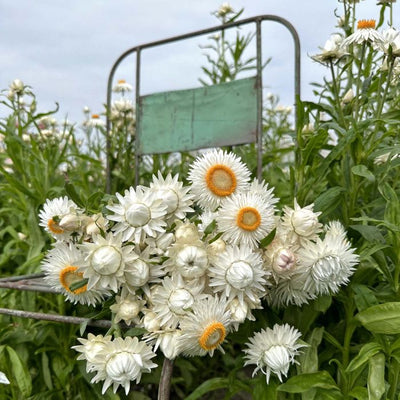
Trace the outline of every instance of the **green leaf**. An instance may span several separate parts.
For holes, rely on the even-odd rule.
[[[372,243],[376,243],[378,242],[383,243],[385,240],[378,227],[370,225],[350,225],[349,227],[354,230],[360,233],[368,242]]]
[[[10,359],[11,369],[14,379],[11,380],[15,383],[22,394],[27,399],[30,395],[32,390],[32,384],[31,377],[26,366],[22,362],[18,355],[11,346],[7,346],[6,349],[9,359]]]
[[[324,327],[316,327],[311,333],[307,339],[309,346],[305,348],[305,349],[299,358],[300,366],[302,373],[312,373],[318,371],[318,347],[321,343],[324,332]]]
[[[289,380],[278,387],[278,391],[281,391],[291,393],[303,393],[308,391],[313,388],[319,388],[333,390],[340,390],[331,376],[327,371],[319,371],[319,372],[303,374],[298,375],[291,378]]]
[[[225,378],[213,378],[204,382],[193,391],[189,396],[184,399],[187,400],[195,400],[200,398],[204,395],[210,392],[218,389],[229,388],[230,392],[233,392],[241,390],[246,390],[249,388],[242,381],[236,380],[233,385],[229,379]]]
[[[351,170],[354,175],[357,175],[365,178],[371,183],[375,181],[375,177],[373,173],[364,165],[356,165],[352,167]]]
[[[364,310],[370,307],[378,304],[378,301],[373,291],[366,286],[361,284],[354,284],[351,286],[355,294],[354,298],[357,308],[359,312]]]
[[[276,232],[276,229],[274,229],[264,238],[260,241],[260,248],[264,248],[268,246],[273,240],[275,236]]]
[[[368,386],[368,396],[369,400],[380,400],[385,392],[385,356],[383,353],[379,353],[372,357],[369,361]]]
[[[317,211],[321,211],[322,213],[326,213],[332,210],[338,205],[338,201],[345,190],[343,187],[335,186],[325,191],[315,199],[314,204],[314,209],[317,213]]]
[[[369,342],[362,347],[358,355],[352,359],[346,369],[346,372],[351,372],[363,366],[369,361],[369,359],[382,350],[382,346],[379,344],[375,342]]]
[[[49,360],[47,355],[46,352],[43,352],[42,355],[42,368],[43,378],[46,385],[48,389],[52,390],[53,389],[53,385],[51,377],[51,374],[49,366]]]
[[[357,399],[358,400],[368,400],[368,392],[366,388],[365,387],[355,386],[349,393],[349,395]]]
[[[357,314],[355,317],[365,328],[374,333],[389,334],[398,334],[400,331],[400,302],[389,302],[377,305],[370,307],[363,311]]]
[[[79,207],[84,208],[85,208],[85,203],[80,196],[77,191],[74,185],[68,182],[66,182],[65,185],[65,190],[70,199],[76,203]]]

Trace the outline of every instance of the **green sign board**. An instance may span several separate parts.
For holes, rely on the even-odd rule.
[[[140,154],[162,153],[178,151],[186,151],[203,148],[252,143],[256,141],[257,118],[257,95],[256,78],[252,77],[212,86],[185,90],[158,93],[139,97],[139,114],[138,129],[136,134],[137,146],[136,151]]]

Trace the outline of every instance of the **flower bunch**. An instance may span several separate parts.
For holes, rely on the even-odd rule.
[[[48,200],[39,214],[40,224],[57,240],[42,264],[48,284],[62,292],[71,302],[95,305],[105,298],[115,295],[111,309],[115,323],[122,321],[143,328],[146,332],[141,339],[91,335],[75,348],[87,363],[87,371],[96,373],[92,382],[104,381],[103,392],[112,384],[115,391],[120,384],[128,393],[131,381],[139,381],[142,373],[148,372],[157,365],[151,361],[158,349],[169,359],[184,356],[212,356],[215,350],[223,351],[222,345],[228,335],[247,319],[254,320],[252,310],[264,308],[266,302],[273,306],[282,306],[291,303],[300,305],[321,294],[336,293],[341,285],[347,283],[358,261],[341,224],[336,221],[323,227],[311,205],[302,208],[295,202],[294,209],[284,206],[282,218],[278,216],[276,206],[278,200],[265,182],[251,181],[249,168],[235,155],[221,150],[211,150],[200,155],[190,167],[187,187],[176,176],[157,174],[147,186],[131,187],[108,203],[104,214],[88,215],[67,197]],[[247,351],[248,363],[254,363],[269,377],[271,372],[284,377],[302,345],[297,342],[301,333],[287,325],[258,333],[250,343]],[[255,347],[265,347],[260,359],[255,359]]]

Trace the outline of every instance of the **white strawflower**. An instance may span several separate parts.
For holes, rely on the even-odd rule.
[[[400,56],[400,32],[396,30],[392,27],[390,27],[384,31],[383,30],[384,48],[385,53],[389,53],[389,48],[391,48],[392,54],[393,56],[398,57]]]
[[[180,323],[182,334],[180,338],[180,345],[182,353],[187,356],[203,356],[208,354],[212,357],[216,349],[224,352],[221,346],[231,328],[231,324],[230,311],[227,311],[227,305],[225,301],[216,297],[210,296],[193,304],[192,311],[184,315]]]
[[[269,288],[266,298],[270,306],[278,308],[285,307],[292,304],[298,306],[308,303],[308,301],[316,298],[318,294],[314,291],[309,291],[305,289],[308,274],[306,269],[300,266],[294,270],[289,279],[280,279]]]
[[[352,34],[343,40],[342,44],[342,48],[345,48],[350,45],[355,44],[359,45],[365,43],[371,44],[375,48],[382,48],[384,43],[384,39],[381,33],[377,32],[375,28],[375,20],[359,20],[357,26],[357,30]]]
[[[129,291],[123,289],[121,295],[122,296],[116,296],[115,303],[110,306],[110,310],[115,314],[114,319],[114,323],[117,323],[123,320],[128,326],[132,323],[139,324],[140,320],[139,314],[143,308],[146,302],[136,295],[129,293]]]
[[[79,246],[85,256],[84,262],[81,266],[84,278],[88,278],[88,289],[91,290],[92,288],[107,289],[117,292],[121,284],[125,283],[124,275],[125,269],[125,265],[132,262],[138,258],[133,246],[123,246],[121,239],[121,235],[114,236],[110,231],[104,239],[101,235],[94,236],[93,243],[86,242]]]
[[[87,339],[82,338],[78,338],[78,341],[82,344],[80,345],[74,346],[71,348],[81,353],[77,358],[77,360],[86,360],[86,371],[89,372],[96,371],[104,368],[105,360],[103,350],[107,350],[108,347],[111,342],[111,335],[103,337],[103,335],[98,335],[96,336],[89,332]]]
[[[260,182],[257,180],[253,180],[250,184],[248,188],[248,192],[253,194],[254,195],[258,195],[262,197],[264,201],[264,202],[268,203],[272,205],[277,203],[280,200],[273,195],[274,188],[272,187],[268,187],[268,183],[264,181]]]
[[[61,219],[67,215],[74,214],[78,214],[78,207],[73,201],[69,199],[66,196],[53,199],[47,199],[45,203],[39,213],[39,218],[40,220],[39,225],[41,226],[55,238],[58,240],[68,240],[71,236],[72,231],[67,231],[63,229],[60,225]]]
[[[296,363],[295,357],[300,354],[299,349],[306,346],[297,342],[301,335],[301,332],[287,324],[281,325],[275,324],[272,329],[268,328],[254,334],[247,344],[247,349],[244,350],[246,360],[245,365],[256,365],[253,376],[260,370],[266,375],[266,382],[269,383],[271,373],[276,374],[282,383],[282,376],[286,377],[288,373],[290,365]]]
[[[153,174],[153,180],[150,184],[150,189],[153,193],[155,197],[161,199],[167,206],[166,215],[165,217],[167,221],[172,222],[176,219],[184,219],[187,213],[193,212],[191,206],[193,202],[193,195],[188,193],[190,189],[189,187],[183,187],[183,183],[178,181],[178,174],[173,177],[169,174],[164,179],[160,171],[158,171],[158,178]]]
[[[294,210],[286,206],[283,209],[284,214],[282,218],[281,226],[282,230],[287,236],[288,242],[294,242],[299,241],[301,242],[309,240],[314,240],[322,230],[322,224],[318,220],[318,216],[322,213],[313,211],[313,204],[304,207],[300,207],[295,198],[294,203]]]
[[[264,295],[266,282],[265,278],[267,273],[263,268],[263,261],[260,253],[254,252],[251,248],[244,246],[228,246],[224,252],[214,260],[214,265],[210,266],[208,274],[210,278],[209,286],[213,289],[214,292],[226,297],[229,302],[237,298],[242,305],[247,302],[256,303],[258,299]]]
[[[195,244],[200,241],[200,236],[199,231],[195,224],[187,222],[177,221],[177,225],[175,229],[175,239],[178,244]]]
[[[192,307],[195,301],[207,297],[202,292],[202,287],[186,284],[180,275],[175,275],[171,278],[167,277],[164,278],[161,285],[159,285],[152,291],[151,300],[153,304],[152,310],[157,314],[162,329],[175,329],[179,324],[181,317],[187,313]]]
[[[222,239],[231,244],[242,244],[253,248],[257,247],[259,242],[267,236],[275,228],[274,206],[259,195],[248,192],[233,195],[225,200],[222,204],[218,212],[217,225],[217,230],[222,233]]]
[[[99,114],[92,114],[90,119],[86,121],[86,125],[93,128],[102,128],[105,126],[105,122],[101,119]]]
[[[10,382],[8,378],[7,377],[4,372],[0,371],[0,383],[3,384],[10,384]]]
[[[342,48],[343,37],[339,34],[333,34],[325,43],[325,44],[321,49],[320,47],[321,52],[311,57],[314,60],[323,64],[336,61],[343,57],[345,53]]]
[[[145,341],[153,346],[154,352],[159,348],[167,359],[172,360],[176,358],[181,352],[180,347],[180,338],[182,333],[180,329],[175,329],[165,330],[166,329],[155,332],[153,332],[143,337]]]
[[[359,256],[354,253],[355,249],[351,248],[351,244],[346,238],[343,230],[338,229],[337,223],[329,226],[324,239],[318,239],[314,242],[307,243],[298,251],[300,263],[306,268],[308,275],[304,290],[317,293],[318,295],[323,294],[335,293],[339,291],[340,286],[349,282],[349,277],[354,273],[355,267],[359,261]]]
[[[56,242],[51,250],[47,253],[42,265],[42,270],[45,274],[44,280],[53,288],[59,291],[71,302],[90,305],[94,305],[105,299],[103,298],[111,293],[106,290],[102,290],[94,289],[88,290],[87,284],[84,281],[83,273],[79,267],[84,264],[84,255],[75,247],[69,244],[62,242]],[[72,284],[77,284],[82,283],[79,288],[71,289]]]
[[[114,393],[115,393],[120,385],[125,388],[125,393],[128,394],[130,389],[130,385],[132,381],[140,382],[142,374],[151,372],[151,369],[158,365],[151,361],[156,355],[145,342],[139,341],[137,337],[127,337],[124,339],[119,337],[111,341],[103,351],[104,361],[104,368],[99,369],[91,382],[97,382],[104,380],[102,395],[112,384]]]
[[[163,203],[160,199],[156,198],[148,188],[140,187],[134,188],[130,187],[123,196],[118,193],[115,195],[120,202],[106,207],[115,214],[108,215],[108,219],[118,223],[111,229],[117,234],[122,233],[122,241],[135,241],[138,245],[146,236],[155,237],[157,234],[165,232],[166,223],[164,220],[167,210],[167,205]]]
[[[191,191],[200,207],[213,211],[218,207],[223,199],[227,198],[233,194],[240,192],[247,187],[250,175],[250,172],[245,164],[235,154],[215,149],[198,157],[194,162],[189,170],[188,179],[192,184]]]
[[[234,12],[233,8],[228,2],[224,2],[219,8],[217,12],[217,15],[223,17],[224,17],[229,14]]]
[[[209,257],[205,245],[200,241],[193,245],[189,244],[176,244],[170,248],[168,255],[170,258],[165,264],[167,271],[173,274],[178,274],[187,280],[191,280],[203,277],[206,273],[209,266]]]
[[[131,85],[124,80],[122,79],[120,80],[118,80],[117,84],[112,88],[113,92],[125,94],[123,93],[127,92],[131,92],[133,89],[132,85]]]
[[[160,282],[160,278],[165,275],[164,266],[159,260],[158,258],[150,258],[151,248],[147,247],[140,251],[142,249],[137,245],[134,252],[139,256],[126,262],[124,270],[124,281],[125,286],[133,295],[139,287],[145,294],[150,295],[150,284]]]

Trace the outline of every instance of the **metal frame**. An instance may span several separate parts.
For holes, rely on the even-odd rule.
[[[107,141],[106,190],[108,194],[111,189],[110,153],[111,147],[110,139],[111,123],[109,116],[109,111],[111,107],[112,86],[115,73],[121,62],[129,55],[136,53],[136,78],[135,93],[136,115],[136,126],[140,124],[139,110],[141,67],[141,54],[142,50],[215,32],[251,23],[256,23],[256,41],[257,61],[256,66],[257,76],[257,130],[256,134],[257,152],[257,178],[261,179],[262,165],[262,62],[261,23],[264,21],[273,21],[281,24],[287,28],[291,34],[294,42],[294,62],[295,66],[294,77],[294,102],[295,108],[297,99],[300,95],[300,41],[296,30],[292,24],[284,18],[273,15],[261,15],[225,24],[172,37],[157,41],[147,43],[133,47],[124,52],[116,61],[112,67],[109,75],[107,89],[107,110],[106,123]],[[138,184],[140,155],[135,151],[135,186]],[[138,136],[135,139],[135,150],[138,148]],[[297,114],[295,109],[295,126],[297,129]]]

